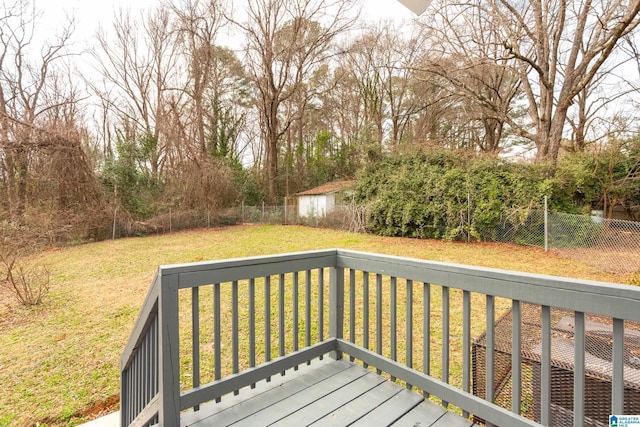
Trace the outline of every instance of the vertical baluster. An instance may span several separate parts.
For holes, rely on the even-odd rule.
[[[382,355],[382,312],[383,314],[382,305],[383,301],[382,294],[382,274],[376,274],[376,350],[378,354]],[[381,370],[377,368],[376,372],[380,375],[381,374]]]
[[[265,361],[271,361],[271,313],[270,304],[271,294],[270,283],[271,277],[267,275],[264,280],[264,331],[265,353]],[[266,379],[270,382],[270,377]]]
[[[256,342],[255,307],[255,278],[251,278],[249,281],[249,363],[250,367],[256,367],[256,350],[255,346]]]
[[[406,366],[413,369],[413,281],[407,278],[406,283],[406,340]],[[407,382],[406,388],[410,390],[412,389],[412,385]]]
[[[149,348],[148,344],[149,334],[149,330],[147,330],[144,335],[142,343],[142,349],[143,380],[143,407],[145,407],[149,401]]]
[[[192,290],[192,349],[192,384],[194,388],[198,387],[200,384],[200,356],[199,345],[200,341],[199,314],[199,287],[193,287]],[[199,409],[199,405],[196,405],[193,409],[198,412]]]
[[[613,333],[612,356],[613,369],[612,382],[612,403],[611,414],[624,414],[624,319],[614,318],[613,321]]]
[[[425,282],[423,285],[423,373],[430,376],[430,341],[431,337],[430,330],[430,313],[431,299],[430,284]],[[423,396],[427,399],[429,397],[429,393],[423,390]]]
[[[279,312],[278,318],[279,316],[279,356],[285,356],[285,275],[280,273],[279,278],[279,285],[278,298],[279,306],[278,310]],[[281,375],[284,376],[286,372],[282,370]]]
[[[318,271],[318,342],[324,341],[324,269],[320,268]]]
[[[232,373],[239,373],[239,306],[238,285],[238,281],[233,281],[232,284]]]
[[[128,369],[129,384],[128,391],[128,406],[129,420],[133,420],[135,417],[135,382],[138,380],[135,378],[134,365],[135,359],[132,359]]]
[[[365,349],[369,349],[369,274],[363,270],[363,346]],[[369,366],[365,363],[362,365],[366,368]]]
[[[135,364],[135,355],[131,361],[130,368],[130,376],[131,380],[130,393],[130,400],[129,398],[130,403],[131,419],[134,419],[136,415],[136,403],[135,399],[136,397],[135,393],[136,387],[136,383],[138,382],[138,378],[136,377]]]
[[[462,381],[462,385],[463,391],[470,393],[471,375],[471,351],[470,347],[471,339],[471,324],[470,320],[471,316],[471,295],[469,291],[463,291],[463,306],[462,335],[463,366]],[[470,414],[466,411],[463,411],[463,417],[468,418]]]
[[[285,291],[285,275],[280,273],[279,278],[279,296],[278,300],[279,304],[278,311],[279,309],[279,356],[285,356]],[[284,375],[284,371],[282,374]]]
[[[129,417],[132,421],[135,417],[135,382],[138,380],[135,377],[134,367],[135,359],[132,359],[130,364],[128,368],[129,384],[128,401],[129,413]]]
[[[146,403],[148,403],[153,399],[154,395],[153,384],[152,385],[154,373],[152,360],[153,356],[153,337],[151,333],[151,329],[152,325],[150,325],[147,338],[147,389],[148,391]]]
[[[575,312],[574,339],[574,423],[574,427],[582,427],[584,424],[585,400],[585,316],[584,312]]]
[[[305,346],[311,346],[311,271],[307,270],[305,274]]]
[[[485,392],[486,400],[492,403],[494,402],[494,365],[495,343],[495,298],[491,295],[486,295],[486,355],[485,360],[486,364],[485,369]],[[492,423],[487,423],[486,426],[492,426]]]
[[[522,379],[521,348],[522,335],[521,330],[521,303],[517,300],[513,300],[512,303],[512,382],[512,412],[519,414],[521,413]]]
[[[149,375],[148,379],[149,389],[149,401],[151,401],[155,395],[155,390],[154,385],[156,373],[155,371],[154,358],[155,349],[153,329],[154,325],[152,321],[149,327],[148,353]]]
[[[221,378],[221,312],[220,289],[220,284],[218,283],[213,285],[214,320],[214,379],[217,380]]]
[[[449,359],[450,337],[450,288],[442,285],[442,382],[449,383]],[[448,402],[442,400],[442,406],[448,407]]]
[[[306,269],[305,278],[305,346],[311,346],[311,283],[311,271]],[[311,361],[307,361],[307,365],[309,365]]]
[[[148,378],[149,390],[149,401],[154,397],[155,393],[154,384],[155,376],[154,355],[155,351],[154,340],[154,335],[153,330],[155,321],[152,321],[149,326],[148,335],[148,360],[149,368],[148,372],[149,376]]]
[[[135,394],[136,384],[138,380],[136,376],[135,367],[135,355],[132,360],[129,368],[131,381],[130,388],[129,398],[130,410],[130,419],[134,419],[136,415],[135,400]]]
[[[159,382],[159,375],[158,354],[159,350],[158,341],[158,329],[159,331],[158,323],[158,319],[157,314],[152,324],[153,330],[153,345],[152,343],[153,351],[153,356],[152,361],[153,367],[153,393],[154,397],[158,392]]]
[[[393,361],[397,361],[397,277],[391,277],[390,280],[390,356]],[[391,376],[391,381],[395,383],[396,379],[395,376]]]
[[[146,379],[144,376],[144,364],[143,353],[139,352],[138,357],[138,370],[140,378],[138,389],[138,411],[141,413],[145,406],[144,397],[144,386]]]
[[[138,351],[140,362],[140,374],[141,378],[140,389],[140,405],[142,411],[146,405],[146,393],[147,377],[145,376],[146,372],[145,359],[146,352],[145,351],[145,342],[144,338],[143,338]]]
[[[356,296],[356,271],[353,269],[349,269],[349,303],[350,301],[349,310],[349,341],[355,344],[356,312],[356,306],[355,302]],[[350,359],[352,361],[355,359],[351,356]]]
[[[248,318],[249,326],[249,367],[256,367],[256,341],[255,298],[255,278],[251,278],[249,281],[249,320]],[[251,383],[251,389],[255,388],[255,383]]]
[[[541,373],[541,400],[540,404],[541,408],[541,423],[544,425],[550,425],[551,383],[551,308],[548,306],[542,306],[542,317],[541,321],[542,335]]]
[[[135,398],[134,399],[135,404],[134,407],[134,412],[136,416],[141,412],[140,403],[140,387],[142,380],[140,370],[139,356],[139,352],[136,352],[134,360],[135,383],[134,394]]]
[[[299,282],[299,274],[297,271],[293,273],[293,287],[292,291],[293,307],[293,350],[298,352],[299,348],[299,309],[299,288],[298,290]],[[297,370],[297,366],[295,369]]]

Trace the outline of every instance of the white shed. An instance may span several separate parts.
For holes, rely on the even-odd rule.
[[[298,215],[305,218],[318,217],[324,217],[335,209],[336,205],[342,203],[337,196],[342,192],[353,186],[354,181],[336,181],[328,183],[322,185],[296,194],[298,201]]]

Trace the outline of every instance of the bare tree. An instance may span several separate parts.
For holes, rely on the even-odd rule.
[[[367,32],[353,42],[347,52],[348,63],[346,67],[354,78],[355,88],[359,96],[361,120],[358,126],[359,142],[382,144],[384,137],[384,115],[386,86],[383,74],[383,53],[380,47],[382,43],[383,33],[379,28]]]
[[[458,111],[465,119],[464,131],[468,136],[470,146],[484,152],[497,153],[505,149],[504,143],[505,128],[507,124],[506,117],[516,122],[514,103],[520,93],[521,84],[520,76],[509,67],[506,59],[502,57],[503,49],[500,44],[501,33],[496,26],[487,26],[485,22],[484,11],[464,4],[458,5],[452,4],[437,10],[433,19],[422,22],[431,48],[423,60],[422,69],[426,71],[425,78],[440,77],[434,81],[444,82],[443,90],[459,100]]]
[[[5,181],[3,198],[7,203],[11,218],[22,222],[27,202],[29,178],[32,172],[32,163],[42,149],[58,138],[55,128],[46,126],[53,112],[62,113],[66,108],[68,112],[73,112],[73,104],[77,101],[73,93],[73,84],[69,90],[59,83],[61,76],[65,74],[64,63],[69,54],[67,48],[76,23],[71,19],[59,34],[51,38],[52,42],[40,46],[36,46],[37,25],[40,17],[37,10],[29,2],[17,0],[12,4],[3,3],[0,21],[0,163],[1,175]]]
[[[205,106],[206,102],[205,93],[212,85],[217,57],[215,49],[216,38],[220,29],[225,22],[223,6],[223,2],[219,0],[204,1],[198,0],[186,0],[171,5],[171,12],[177,16],[176,27],[183,45],[189,70],[189,82],[186,92],[194,105],[194,112],[193,117],[195,132],[194,139],[202,156],[207,154],[205,131]],[[215,109],[218,103],[213,102]]]
[[[525,123],[517,122],[507,115],[503,117],[520,135],[534,142],[537,149],[536,159],[556,162],[565,130],[569,110],[579,94],[597,78],[599,72],[618,46],[620,39],[634,31],[640,22],[640,1],[606,0],[591,0],[580,2],[568,2],[564,0],[553,0],[513,2],[509,0],[488,0],[474,3],[482,18],[482,25],[496,27],[500,34],[499,42],[504,50],[504,58],[508,59],[520,76],[527,101],[530,127]]]
[[[257,90],[257,106],[261,119],[265,149],[265,165],[269,202],[275,202],[277,194],[278,160],[284,136],[290,126],[304,111],[286,111],[284,103],[299,92],[303,81],[321,64],[334,54],[332,47],[333,41],[351,27],[356,16],[350,12],[353,2],[346,0],[250,0],[247,7],[247,22],[237,23],[247,37],[246,54],[246,62],[250,77]]]
[[[106,110],[114,113],[118,122],[113,124],[118,127],[122,138],[131,140],[144,139],[150,144],[148,164],[151,174],[155,176],[159,174],[165,160],[165,145],[161,138],[164,120],[170,109],[169,104],[170,94],[178,85],[176,75],[178,71],[175,36],[170,31],[171,15],[168,9],[162,6],[147,15],[141,23],[136,21],[130,14],[122,10],[115,14],[113,24],[113,39],[102,29],[97,35],[98,47],[93,53],[99,64],[99,70],[103,79],[101,84],[90,84],[93,90],[110,107]]]

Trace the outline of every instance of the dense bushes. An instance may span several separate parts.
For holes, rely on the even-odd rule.
[[[529,209],[543,205],[543,196],[552,192],[552,181],[546,178],[548,174],[544,166],[509,162],[495,157],[477,157],[473,154],[440,149],[429,149],[421,148],[386,156],[376,162],[370,163],[362,170],[357,179],[356,198],[359,203],[367,206],[367,231],[383,235],[434,238],[482,240],[493,239],[500,222],[525,220]]]

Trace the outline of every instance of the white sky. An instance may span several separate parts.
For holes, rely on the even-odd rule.
[[[151,7],[158,4],[159,0],[137,0],[133,2],[129,0],[35,0],[38,8],[44,11],[41,28],[43,32],[56,31],[65,20],[65,15],[74,14],[77,20],[77,28],[73,38],[77,41],[90,42],[99,25],[108,30],[115,10],[121,7],[128,8],[133,12]],[[376,21],[383,19],[391,19],[399,21],[412,19],[415,15],[396,0],[364,0],[362,10],[364,19]],[[232,0],[237,2],[246,0]]]

